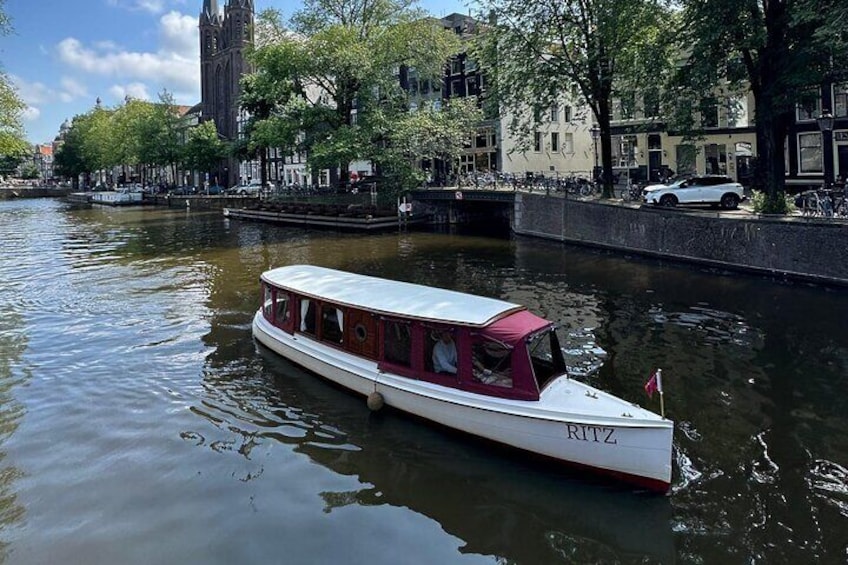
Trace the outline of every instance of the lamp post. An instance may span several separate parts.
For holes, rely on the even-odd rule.
[[[829,109],[824,109],[821,114],[817,119],[818,126],[822,134],[822,140],[824,184],[825,189],[829,189],[832,179],[833,160],[832,141],[831,137],[834,123],[834,118]]]
[[[593,124],[592,128],[590,130],[591,135],[593,140],[594,148],[594,174],[596,180],[600,177],[598,169],[599,169],[598,152],[598,140],[600,137],[600,129],[597,124]]]

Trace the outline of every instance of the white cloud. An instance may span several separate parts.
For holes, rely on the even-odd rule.
[[[36,104],[40,105],[48,102],[55,101],[57,94],[43,83],[39,82],[30,82],[16,75],[10,75],[9,77],[16,88],[21,99],[27,104],[32,105]]]
[[[40,109],[32,106],[27,106],[22,113],[22,117],[24,121],[35,121],[40,117],[41,113]]]
[[[88,95],[85,86],[73,78],[63,77],[60,82],[60,88],[52,88],[39,81],[30,82],[17,75],[9,75],[20,97],[27,106],[23,113],[24,120],[33,121],[41,116],[40,106],[52,105],[58,102],[68,103],[74,100]]]
[[[92,74],[123,78],[157,84],[157,89],[164,88],[174,91],[195,93],[199,92],[199,42],[196,18],[173,11],[162,16],[159,21],[160,47],[154,52],[134,52],[120,49],[112,43],[87,46],[73,37],[66,38],[58,44],[57,49],[60,60],[73,68]]]
[[[118,102],[123,102],[127,96],[141,100],[150,100],[151,98],[146,85],[138,82],[134,82],[126,85],[114,85],[109,88],[109,92]]]

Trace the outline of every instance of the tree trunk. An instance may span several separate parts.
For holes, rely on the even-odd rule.
[[[792,117],[791,114],[777,108],[771,96],[765,92],[755,94],[756,114],[757,162],[754,185],[765,193],[766,197],[763,211],[770,213],[784,213],[786,209],[784,200],[786,171],[785,167],[784,150],[788,125]]]

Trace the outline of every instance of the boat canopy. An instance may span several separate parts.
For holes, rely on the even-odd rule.
[[[309,265],[292,265],[263,272],[262,280],[274,286],[292,291],[298,294],[371,311],[385,315],[426,320],[443,323],[481,327],[515,312],[524,311],[525,307],[504,301],[410,283],[393,281]],[[506,324],[502,331],[509,335],[518,330],[514,324]],[[529,323],[530,318],[521,317],[522,323]],[[543,320],[527,312],[528,316]]]
[[[554,325],[549,321],[544,319],[528,311],[524,310],[512,314],[496,321],[480,333],[486,336],[491,337],[503,343],[514,347],[520,343],[524,338],[545,328]]]

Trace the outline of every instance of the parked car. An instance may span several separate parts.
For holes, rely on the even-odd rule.
[[[643,190],[643,201],[648,204],[672,207],[679,205],[689,205],[702,204],[719,205],[725,209],[735,209],[745,197],[742,185],[734,181],[730,177],[709,175],[678,179],[666,184],[658,184],[646,186]]]
[[[253,196],[260,195],[263,189],[261,181],[257,180],[251,180],[248,184],[238,185],[231,187],[227,190],[227,194],[236,194],[245,196],[249,195]]]

